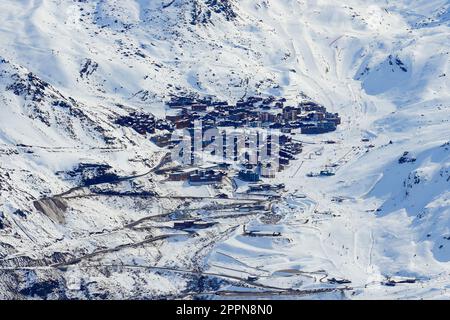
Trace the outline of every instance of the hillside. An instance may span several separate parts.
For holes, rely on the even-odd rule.
[[[302,290],[309,298],[448,298],[450,263],[449,238],[450,218],[450,47],[450,2],[446,0],[419,1],[353,0],[344,3],[328,0],[159,0],[155,1],[81,0],[7,0],[0,5],[0,109],[0,298],[114,298],[212,297],[211,292],[253,288],[256,292],[270,288]],[[296,104],[303,99],[315,101],[343,118],[337,131],[321,135],[296,137],[304,142],[303,153],[290,167],[266,183],[285,183],[286,191],[278,202],[270,203],[270,220],[265,213],[232,216],[240,209],[227,208],[227,200],[218,200],[218,194],[232,192],[228,184],[220,192],[209,186],[195,187],[165,181],[156,171],[165,164],[166,150],[151,143],[149,132],[139,132],[127,117],[149,120],[164,118],[169,111],[166,104],[175,96],[209,97],[231,103],[254,96],[285,98],[287,104]],[[213,228],[198,231],[196,235],[172,229],[173,222],[190,218],[217,222]],[[280,238],[251,238],[242,233],[243,224],[252,230],[282,233]],[[307,178],[308,173],[322,170],[334,163],[335,176]],[[259,276],[255,285],[248,276]]]

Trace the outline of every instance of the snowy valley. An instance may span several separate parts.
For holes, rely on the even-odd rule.
[[[282,298],[305,299],[444,299],[450,298],[450,25],[450,2],[446,0],[349,0],[344,3],[331,0],[10,0],[0,3],[0,299],[66,299]],[[262,178],[256,185],[230,175],[221,176],[219,185],[190,183],[170,160],[168,145],[156,143],[154,138],[167,132],[168,119],[179,119],[174,98],[195,99],[190,108],[226,108],[219,103],[247,108],[250,99],[273,106],[326,109],[321,112],[337,124],[321,134],[306,134],[296,127],[288,134],[301,150],[280,173]],[[236,121],[232,110],[228,120]]]

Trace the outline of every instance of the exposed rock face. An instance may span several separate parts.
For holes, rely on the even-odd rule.
[[[191,2],[193,7],[192,12],[192,17],[191,24],[195,25],[198,24],[206,24],[213,23],[212,18],[213,14],[216,14],[222,17],[227,21],[231,21],[237,18],[237,14],[234,10],[232,2],[229,0],[196,0]]]
[[[34,202],[34,207],[39,211],[47,216],[54,221],[61,224],[65,223],[65,219],[64,214],[67,209],[67,204],[63,199],[59,198],[48,198],[46,199],[38,200]]]

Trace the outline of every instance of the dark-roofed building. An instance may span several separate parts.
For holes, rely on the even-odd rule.
[[[208,170],[199,170],[195,173],[190,175],[188,179],[190,185],[196,186],[207,185],[214,185],[222,183],[223,178],[225,175],[222,171]]]
[[[239,170],[238,178],[243,181],[250,182],[258,182],[260,179],[259,173],[252,170],[241,170],[240,172]]]

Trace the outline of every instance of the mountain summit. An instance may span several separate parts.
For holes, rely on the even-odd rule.
[[[446,0],[351,0],[344,3],[330,0],[77,0],[4,0],[0,6],[0,298],[102,299],[119,298],[210,298],[212,293],[238,295],[241,288],[256,292],[277,288],[292,298],[301,295],[323,298],[449,298],[445,288],[450,282],[450,79],[450,2]],[[241,109],[260,104],[267,109],[281,105],[324,114],[340,123],[327,133],[310,135],[289,128],[291,150],[298,149],[284,170],[254,185],[253,176],[243,169],[216,163],[193,169],[176,166],[167,159],[173,145],[165,140],[173,122],[178,122],[183,101],[198,115],[214,107],[209,123],[240,121],[239,112],[230,111],[227,120],[215,113],[226,104]],[[207,170],[220,170],[221,185],[203,184]],[[273,117],[298,117],[292,113],[257,115],[259,123]]]

